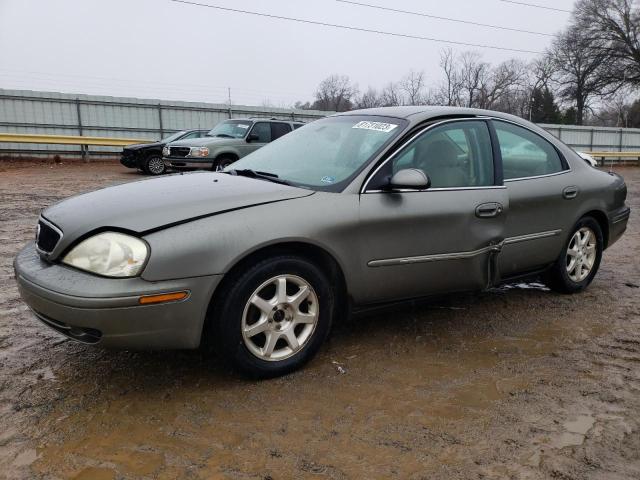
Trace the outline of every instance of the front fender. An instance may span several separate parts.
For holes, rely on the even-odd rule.
[[[311,196],[251,207],[236,211],[224,213],[162,230],[145,236],[151,248],[150,259],[142,275],[145,280],[152,281],[210,275],[214,272],[224,274],[241,260],[252,253],[267,246],[290,242],[306,243],[323,249],[337,261],[345,274],[346,280],[366,264],[355,247],[358,243],[358,195],[352,195],[318,192]]]

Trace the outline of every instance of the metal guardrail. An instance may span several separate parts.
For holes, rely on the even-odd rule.
[[[140,143],[150,143],[154,141],[146,139],[129,139],[105,137],[83,136],[57,135],[27,134],[5,133],[0,133],[0,142],[13,143],[57,144],[68,145],[83,145],[112,146],[117,147]]]
[[[640,167],[640,151],[635,152],[631,151],[592,151],[590,152],[584,152],[590,155],[601,165],[605,165],[605,159],[618,159],[622,160],[631,159],[637,159],[638,165]]]

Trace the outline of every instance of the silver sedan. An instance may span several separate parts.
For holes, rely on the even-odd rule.
[[[448,292],[482,290],[519,277],[539,276],[556,292],[575,293],[587,288],[597,271],[604,251],[624,233],[629,215],[623,178],[590,167],[571,149],[541,129],[517,117],[490,111],[441,107],[399,107],[349,112],[312,122],[235,163],[222,172],[201,172],[169,176],[116,186],[67,199],[41,212],[36,242],[26,246],[15,259],[16,276],[23,299],[42,322],[76,341],[118,348],[193,348],[210,343],[234,368],[263,378],[288,373],[313,357],[328,334],[333,321],[351,309]]]

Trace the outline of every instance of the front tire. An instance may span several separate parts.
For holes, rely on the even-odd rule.
[[[286,374],[301,367],[315,355],[329,332],[334,314],[335,296],[325,273],[314,264],[303,258],[289,255],[281,255],[256,263],[243,273],[233,276],[216,298],[208,334],[222,360],[247,375],[256,378],[268,378]]]
[[[236,161],[237,159],[233,157],[229,156],[223,156],[216,159],[216,160],[213,167],[214,171],[221,171]]]
[[[166,168],[161,156],[151,155],[145,159],[143,167],[143,171],[148,174],[153,176],[160,175],[166,172]]]
[[[604,244],[602,230],[598,222],[592,217],[587,216],[580,219],[573,229],[559,257],[551,268],[543,277],[544,282],[553,290],[562,293],[575,293],[583,291],[592,281],[598,270],[601,261]]]

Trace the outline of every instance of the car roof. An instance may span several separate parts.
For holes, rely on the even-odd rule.
[[[392,107],[383,107],[355,110],[347,112],[335,114],[334,116],[357,115],[383,116],[407,119],[412,123],[420,123],[427,120],[440,117],[463,116],[484,116],[500,118],[522,124],[529,124],[520,117],[500,112],[495,111],[472,108],[445,106],[394,106]]]
[[[233,118],[222,120],[225,121],[247,121],[254,122],[258,121],[273,122],[304,124],[304,122],[297,120],[279,119],[275,118],[253,117],[236,117],[238,118]]]

